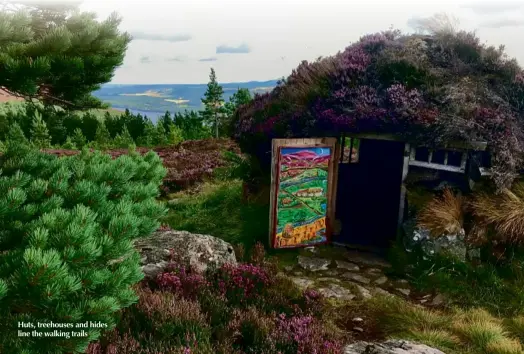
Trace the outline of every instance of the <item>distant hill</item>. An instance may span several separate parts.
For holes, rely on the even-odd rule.
[[[105,84],[100,90],[94,92],[94,96],[110,104],[115,109],[128,109],[135,113],[147,114],[151,118],[155,120],[157,116],[162,115],[167,111],[174,112],[178,112],[186,110],[198,110],[202,108],[201,100],[207,88],[207,84],[159,84],[137,85]],[[240,88],[248,88],[253,94],[267,92],[273,89],[277,85],[277,80],[260,82],[255,81],[240,83],[220,83],[224,90],[224,98],[226,101]]]

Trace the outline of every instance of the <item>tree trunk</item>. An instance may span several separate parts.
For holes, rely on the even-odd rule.
[[[218,115],[219,114],[215,113],[215,131],[217,140],[219,138],[219,134],[218,119]]]

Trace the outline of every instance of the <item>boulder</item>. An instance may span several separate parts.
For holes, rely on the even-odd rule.
[[[412,219],[405,222],[403,226],[404,230],[404,244],[406,251],[410,252],[417,247],[421,247],[420,248],[426,257],[433,257],[437,255],[449,255],[463,262],[466,262],[467,249],[465,239],[465,233],[463,228],[457,235],[442,235],[438,237],[431,237],[430,232],[425,229],[417,228],[415,219]]]
[[[357,342],[349,345],[344,348],[344,354],[415,354],[445,354],[445,353],[437,349],[421,344],[417,344],[409,341],[397,340],[388,340],[388,341],[381,343]]]
[[[135,246],[140,254],[142,270],[147,278],[154,278],[161,272],[165,270],[172,257],[191,266],[195,270],[201,272],[205,271],[210,267],[219,267],[227,263],[233,264],[237,263],[234,251],[232,245],[218,238],[208,235],[194,234],[184,231],[165,230],[155,232],[148,237],[135,241]]]

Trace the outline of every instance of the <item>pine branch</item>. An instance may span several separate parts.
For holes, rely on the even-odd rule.
[[[0,87],[3,90],[9,94],[15,97],[24,99],[29,102],[34,104],[33,100],[46,101],[52,101],[50,100],[56,101],[77,109],[81,110],[86,108],[77,105],[71,102],[54,96],[45,91],[44,85],[41,85],[39,91],[38,95],[29,95],[20,93],[10,90],[5,87]],[[44,90],[41,89],[44,88]]]

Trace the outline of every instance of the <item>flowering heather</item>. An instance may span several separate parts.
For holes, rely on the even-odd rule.
[[[218,168],[227,166],[228,162],[224,158],[223,151],[230,151],[236,153],[240,153],[239,149],[231,140],[225,139],[208,139],[200,140],[186,141],[175,147],[160,147],[153,149],[163,161],[163,165],[167,168],[167,175],[164,179],[164,184],[162,189],[163,193],[168,193],[173,190],[192,185],[212,175],[214,170]],[[54,150],[50,149],[45,151],[50,154],[61,156],[66,156],[78,154],[78,151],[66,150]],[[106,152],[114,158],[128,153],[128,149],[114,149]],[[145,148],[137,148],[136,150],[139,154],[144,155],[152,149]]]
[[[248,300],[262,295],[265,289],[271,285],[273,281],[265,268],[259,266],[248,264],[239,264],[237,265],[225,264],[218,270],[214,276],[214,284],[220,293],[225,296],[229,300],[237,302],[244,302]]]
[[[322,316],[325,309],[324,302],[324,296],[316,290],[312,289],[306,289],[303,293],[305,312],[311,315]]]
[[[388,99],[396,108],[406,110],[411,110],[415,109],[421,105],[422,101],[422,95],[417,89],[407,90],[406,87],[400,84],[395,84],[397,85],[393,85],[386,90]]]
[[[128,333],[121,334],[116,330],[109,332],[105,339],[108,343],[104,348],[100,342],[95,342],[90,344],[87,349],[86,354],[133,354],[141,352],[140,343]]]
[[[524,121],[524,73],[516,62],[507,58],[503,50],[484,45],[475,34],[465,32],[438,34],[432,36],[404,35],[396,30],[365,36],[335,56],[323,58],[311,63],[303,62],[271,93],[255,97],[254,101],[237,112],[235,137],[244,152],[255,155],[265,169],[269,169],[270,161],[267,157],[272,138],[297,138],[329,136],[343,132],[380,132],[397,135],[408,142],[424,145],[437,141],[442,145],[457,141],[485,141],[493,155],[492,175],[499,189],[508,186],[513,180],[516,171],[523,166],[520,156],[524,149],[524,136],[520,122]],[[491,119],[494,114],[474,112],[488,112],[495,109],[501,120],[477,124],[475,116],[487,116]]]
[[[335,339],[331,338],[321,324],[314,318],[310,316],[298,316],[288,317],[284,315],[278,315],[276,329],[274,336],[275,340],[278,344],[278,348],[290,353],[305,354],[335,354],[342,353],[342,345]]]
[[[182,299],[170,293],[164,292],[153,292],[145,290],[139,293],[139,300],[136,307],[138,311],[147,316],[146,317],[154,320],[165,321],[171,320],[196,322],[201,323],[205,323],[205,318],[201,313],[199,303],[189,300]]]
[[[370,63],[370,57],[361,45],[352,45],[344,50],[340,55],[340,64],[342,69],[347,73],[361,72],[365,71],[367,67]]]
[[[258,348],[258,352],[275,352],[275,343],[272,335],[275,331],[275,322],[273,318],[262,313],[253,307],[243,310],[237,309],[233,311],[231,320],[227,326],[228,333],[232,340],[234,346],[244,352],[248,351],[253,352],[254,348]]]
[[[524,85],[524,71],[520,71],[522,72],[517,73],[515,77],[515,81],[517,84]]]
[[[167,266],[168,272],[161,273],[157,276],[156,283],[160,289],[170,291],[183,297],[194,299],[203,289],[207,288],[209,284],[203,275],[197,272],[191,271],[186,267],[172,263]]]

